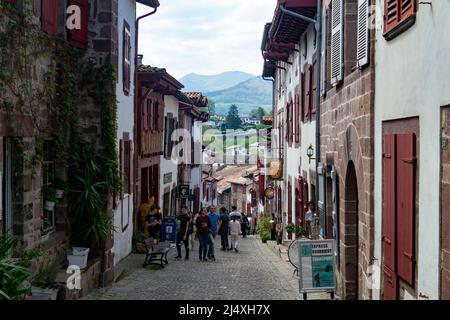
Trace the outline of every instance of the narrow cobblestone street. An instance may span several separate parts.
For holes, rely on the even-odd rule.
[[[126,262],[132,270],[131,272],[111,287],[100,289],[87,296],[86,299],[95,300],[152,300],[156,299],[171,300],[264,300],[294,300],[298,298],[298,278],[293,275],[293,268],[279,257],[257,238],[252,237],[245,239],[240,239],[240,253],[220,251],[216,241],[216,262],[201,263],[198,259],[198,243],[196,243],[195,251],[190,261],[175,261],[176,250],[172,250],[169,256],[169,264],[165,269],[149,266],[144,270],[141,265],[145,257],[133,255]]]

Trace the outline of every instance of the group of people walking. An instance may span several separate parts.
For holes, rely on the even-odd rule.
[[[238,212],[236,207],[232,207],[232,211],[230,214],[225,208],[221,208],[219,214],[216,207],[204,208],[199,213],[194,215],[192,212],[188,212],[187,207],[183,206],[177,218],[177,239],[176,243],[178,256],[175,259],[182,259],[182,244],[185,248],[185,260],[189,259],[190,249],[194,250],[196,238],[199,243],[199,260],[205,262],[209,260],[216,261],[215,254],[215,248],[216,240],[220,235],[221,245],[221,250],[239,252],[239,247],[238,238],[241,232],[244,237],[246,237],[249,221],[245,214]]]

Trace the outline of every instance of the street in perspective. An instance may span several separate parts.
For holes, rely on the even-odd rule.
[[[211,316],[221,311],[217,302],[236,301],[236,314],[254,312],[260,317],[275,315],[276,304],[286,300],[299,309],[313,299],[342,306],[344,300],[450,300],[450,18],[450,1],[388,0],[119,0],[0,0],[0,300],[131,300],[183,302],[167,309],[168,314]],[[192,299],[200,309],[188,309]]]

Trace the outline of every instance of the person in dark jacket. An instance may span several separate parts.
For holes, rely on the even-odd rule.
[[[208,261],[206,257],[207,257],[207,253],[210,239],[210,230],[211,224],[210,219],[207,213],[207,209],[204,207],[196,219],[197,234],[199,241],[199,260],[204,262]]]
[[[226,209],[224,207],[220,209],[220,216],[219,220],[218,233],[219,233],[221,237],[221,242],[223,252],[224,251],[228,250],[228,251],[232,250],[229,245],[229,227],[230,217]]]
[[[241,223],[241,227],[242,237],[245,238],[246,238],[248,226],[249,226],[249,221],[246,214],[244,212],[242,215]]]

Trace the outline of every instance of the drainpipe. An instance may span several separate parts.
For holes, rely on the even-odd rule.
[[[272,107],[273,119],[276,111],[275,108],[275,101],[276,91],[275,93],[276,88],[275,79],[271,78],[263,77],[263,80],[272,82]],[[274,211],[274,203],[271,199],[270,202],[271,210],[270,214],[272,214]],[[268,179],[265,179],[265,186],[263,187],[267,188],[267,185]],[[272,145],[270,145],[270,150],[272,154]],[[274,127],[275,123],[273,122],[272,126]]]
[[[320,148],[321,144],[321,137],[320,133],[321,121],[320,117],[321,113],[321,104],[320,106],[321,98],[320,90],[321,86],[321,64],[322,42],[322,0],[317,0],[317,18],[315,19],[310,18],[289,10],[284,7],[284,5],[280,6],[280,10],[285,14],[290,15],[298,19],[312,23],[314,23],[317,34],[316,59],[316,126],[316,201],[320,200],[319,199],[319,179],[318,170],[319,164],[321,157],[321,152]]]
[[[134,130],[133,128],[134,136],[134,141],[137,141],[136,136],[137,138],[137,127],[136,125],[138,120],[137,115],[137,105],[139,100],[138,76],[139,46],[138,42],[139,38],[139,22],[143,19],[156,13],[157,11],[157,7],[160,4],[156,1],[152,12],[148,13],[137,18],[135,25],[135,38],[134,71],[135,71],[134,76]],[[134,158],[134,181],[137,181],[138,170],[139,162],[138,155],[135,151]],[[137,197],[136,198],[138,187],[135,182],[134,191],[135,197],[133,197],[134,207],[138,210]],[[134,232],[138,231],[137,230],[137,224],[135,219],[134,222]],[[137,216],[133,215],[133,218]]]

